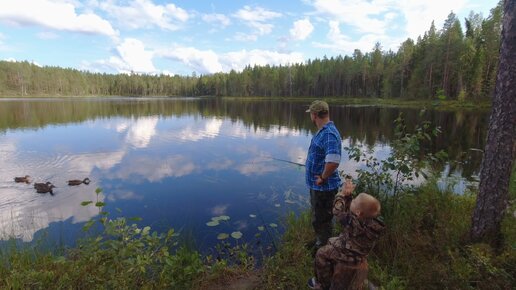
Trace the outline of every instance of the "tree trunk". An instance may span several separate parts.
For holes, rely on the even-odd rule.
[[[446,57],[444,71],[443,80],[442,89],[447,97],[449,96],[449,94],[447,90],[448,80],[448,73],[449,75],[448,69],[449,53],[450,47],[451,33],[448,29],[448,40],[447,44]]]
[[[428,98],[433,98],[434,94],[432,87],[432,73],[433,63],[430,64],[429,79],[429,89],[430,97]]]
[[[486,145],[481,168],[479,189],[476,206],[473,214],[471,234],[472,240],[476,242],[487,242],[500,249],[503,243],[500,226],[506,209],[508,200],[508,187],[515,154],[516,122],[516,0],[505,0],[504,7],[503,26],[499,65]]]

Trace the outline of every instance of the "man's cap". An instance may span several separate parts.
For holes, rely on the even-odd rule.
[[[315,100],[317,101],[313,101],[306,112],[316,113],[323,112],[323,111],[328,112],[329,110],[329,106],[326,102],[319,100]]]

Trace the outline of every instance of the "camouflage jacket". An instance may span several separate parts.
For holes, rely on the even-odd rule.
[[[357,216],[350,211],[350,205],[352,200],[352,196],[345,196],[337,194],[334,201],[333,213],[337,219],[341,224],[343,228],[342,232],[338,237],[330,238],[329,244],[336,248],[338,253],[335,258],[340,261],[356,265],[366,258],[385,229],[385,224],[377,218],[369,218],[360,220]]]

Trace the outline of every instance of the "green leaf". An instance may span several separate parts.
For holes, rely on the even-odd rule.
[[[102,189],[100,188],[96,188],[95,192],[96,192],[97,195],[101,193],[102,191]]]
[[[263,231],[265,230],[264,226],[258,226],[258,230]]]
[[[223,240],[228,238],[229,236],[229,234],[225,233],[220,233],[217,235],[217,239],[219,240]]]
[[[97,207],[101,207],[105,206],[105,203],[103,202],[99,202],[95,203],[96,208]]]
[[[144,227],[142,233],[140,234],[144,235],[148,235],[149,232],[151,228],[149,226],[145,226],[147,227]]]
[[[222,216],[212,217],[212,221],[227,221],[231,218],[229,216],[225,215],[220,215]]]
[[[81,206],[86,206],[94,202],[92,201],[83,201],[82,203],[81,201]]]
[[[237,232],[232,232],[231,234],[231,238],[232,237],[235,239],[239,239],[241,238],[243,234],[239,231],[235,231]]]
[[[269,226],[274,228],[278,227],[278,225],[274,223],[270,223]]]
[[[140,221],[143,219],[140,217],[132,217],[128,219],[131,221]]]
[[[87,231],[92,227],[95,222],[95,220],[91,220],[89,221],[83,226],[83,230],[86,231]]]
[[[219,221],[217,220],[213,220],[211,221],[206,223],[206,225],[211,227],[219,225]]]

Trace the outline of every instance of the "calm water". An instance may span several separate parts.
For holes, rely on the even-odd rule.
[[[98,214],[97,208],[80,206],[81,201],[96,200],[95,187],[103,188],[98,200],[106,202],[106,210],[116,217],[118,208],[125,217],[143,217],[143,223],[160,232],[172,227],[193,240],[199,248],[207,248],[215,244],[219,233],[242,232],[244,241],[268,240],[282,232],[281,217],[292,210],[297,212],[308,206],[308,195],[304,183],[304,168],[274,158],[303,163],[311,136],[316,131],[305,112],[307,103],[272,101],[227,101],[212,99],[155,99],[112,98],[108,99],[41,99],[19,100],[0,99],[0,237],[16,237],[24,241],[39,240],[71,245],[77,237],[85,236],[81,229],[83,223]],[[479,169],[481,153],[470,148],[483,148],[489,112],[440,112],[428,110],[423,117],[442,126],[444,133],[433,145],[434,150],[445,149],[454,161],[443,168],[443,176],[455,176],[459,187],[474,179]],[[352,106],[333,106],[330,115],[343,136],[343,146],[358,142],[375,149],[379,157],[386,156],[390,150],[389,143],[393,136],[393,121],[402,110],[409,125],[420,121],[419,110]],[[54,196],[37,194],[31,185],[13,183],[13,176],[29,175],[37,182],[50,180],[57,186]],[[346,155],[340,169],[352,174],[361,165],[348,161]],[[68,188],[66,180],[90,177],[92,183]],[[226,214],[230,219],[213,228],[206,225],[212,218]],[[264,225],[268,231],[261,231],[257,228]]]

